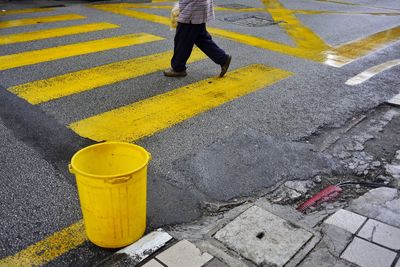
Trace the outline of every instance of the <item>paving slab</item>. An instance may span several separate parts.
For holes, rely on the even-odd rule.
[[[163,265],[156,261],[156,260],[153,259],[151,260],[142,266],[143,267],[164,267]]]
[[[398,190],[393,188],[386,188],[382,187],[371,190],[362,196],[350,202],[349,209],[350,210],[370,218],[375,219],[388,224],[398,227],[400,227],[400,194]]]
[[[351,241],[352,239],[352,234],[345,230],[336,226],[328,224],[322,224],[322,237],[321,241],[317,245],[303,260],[298,266],[301,267],[317,266],[320,267],[349,267],[353,265],[342,259],[340,259],[340,255]]]
[[[190,267],[201,267],[212,259],[214,257],[207,253],[202,253],[195,245],[190,242],[186,240],[182,240],[170,248],[160,254],[156,256],[157,259],[169,267],[183,267],[181,266]]]
[[[314,235],[296,225],[256,206],[253,206],[243,213],[238,217],[216,233],[214,237],[231,249],[237,252],[246,258],[261,266],[284,266]]]
[[[365,217],[357,214],[343,209],[340,209],[326,220],[325,221],[326,224],[330,224],[346,230],[354,234],[368,218]]]
[[[400,229],[371,219],[370,218],[362,228],[358,234],[358,236],[365,238],[372,242],[377,243],[389,248],[396,250],[400,250]]]
[[[344,252],[341,257],[342,258],[358,265],[362,267],[390,267],[396,257],[396,253],[392,251],[379,246],[372,243],[356,237],[350,244]]]

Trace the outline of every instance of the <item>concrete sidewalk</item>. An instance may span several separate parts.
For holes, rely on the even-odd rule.
[[[396,189],[381,187],[370,191],[358,198],[350,202],[347,208],[327,209],[305,215],[288,206],[272,204],[264,199],[260,199],[253,203],[244,204],[231,210],[215,219],[210,217],[189,225],[180,225],[167,229],[167,233],[159,230],[157,235],[163,234],[169,236],[161,242],[159,238],[152,238],[139,245],[140,241],[114,255],[100,266],[134,266],[157,267],[165,266],[172,267],[184,266],[189,267],[204,266],[208,267],[241,266],[329,266],[396,267],[400,266],[400,192]],[[147,255],[143,256],[143,247],[149,246],[150,242],[158,249],[152,250],[147,247]]]

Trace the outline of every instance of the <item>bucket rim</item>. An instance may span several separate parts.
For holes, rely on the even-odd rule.
[[[142,147],[138,145],[125,142],[107,141],[108,142],[104,142],[91,145],[83,148],[76,152],[71,159],[70,166],[70,171],[90,178],[103,179],[109,179],[129,176],[138,171],[144,168],[149,162],[151,158],[150,154],[147,150]],[[123,174],[109,175],[97,175],[88,173],[78,169],[75,164],[74,161],[75,161],[77,156],[85,151],[93,148],[94,147],[106,145],[114,145],[120,145],[129,146],[137,148],[142,151],[146,155],[146,159],[144,163],[138,167],[128,172],[122,173]]]

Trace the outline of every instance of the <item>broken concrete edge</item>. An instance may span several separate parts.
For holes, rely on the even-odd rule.
[[[142,262],[154,253],[158,251],[163,247],[173,242],[174,238],[171,236],[161,228],[160,228],[146,235],[134,243],[118,251],[109,257],[100,262],[95,265],[98,266],[111,266],[115,263],[120,262],[121,260],[129,258],[133,262],[134,266]]]
[[[231,267],[241,267],[246,266],[250,267],[257,266],[253,262],[243,256],[232,248],[225,245],[219,241],[213,238],[205,240],[199,240],[194,242],[199,249],[212,255],[223,263]]]
[[[386,103],[391,105],[399,107],[400,105],[400,94],[398,94],[396,95],[390,99],[386,101]]]

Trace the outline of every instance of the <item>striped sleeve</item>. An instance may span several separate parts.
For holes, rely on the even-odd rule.
[[[179,2],[180,14],[178,20],[179,22],[184,23],[201,24],[211,20],[215,17],[213,6],[213,0],[182,0]]]

